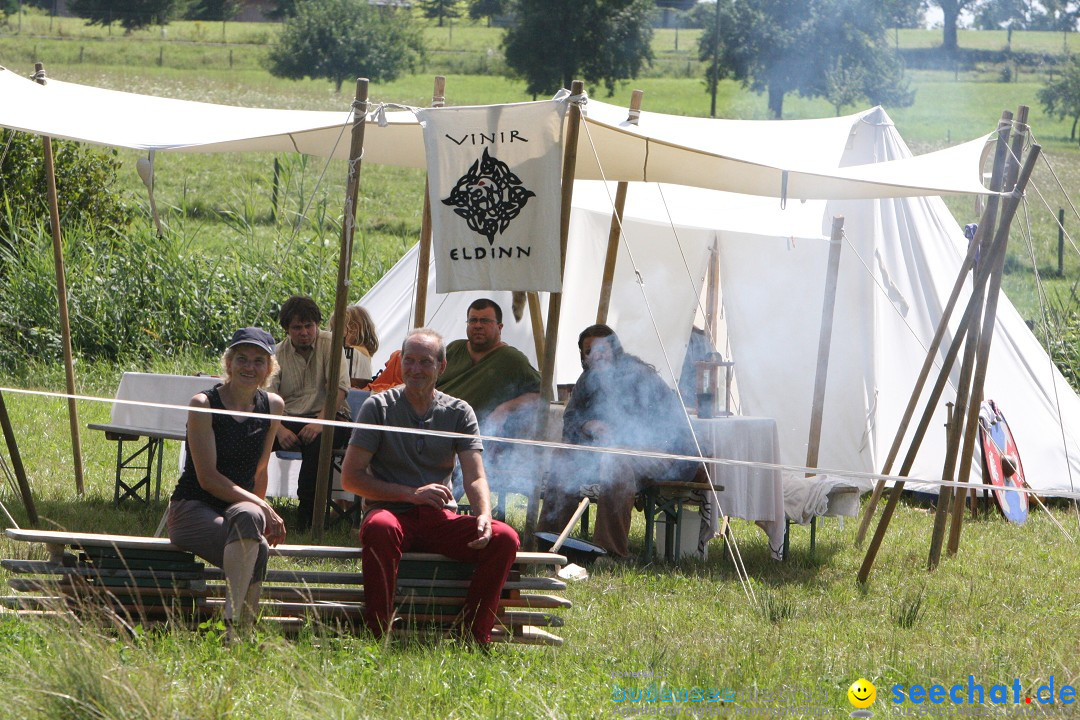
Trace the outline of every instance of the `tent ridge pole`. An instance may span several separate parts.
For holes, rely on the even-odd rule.
[[[329,373],[326,382],[326,394],[322,414],[323,419],[334,419],[338,405],[338,379],[341,368],[344,328],[345,311],[348,300],[349,280],[359,187],[368,95],[368,78],[358,78],[356,84],[347,181],[340,246]],[[331,465],[335,428],[324,425],[321,433],[319,460],[311,522],[312,532],[317,540],[322,540],[331,476]]]
[[[53,251],[56,288],[60,319],[65,367],[65,374],[67,394],[71,396],[76,395],[72,342],[63,256],[62,236],[58,206],[58,194],[56,184],[54,156],[51,136],[42,136]],[[69,397],[67,402],[77,494],[84,495],[84,479],[77,403],[73,397]],[[38,61],[35,65],[35,80],[40,84],[46,84],[44,65]]]

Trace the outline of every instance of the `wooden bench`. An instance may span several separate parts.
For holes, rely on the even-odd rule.
[[[13,540],[46,544],[48,560],[0,560],[2,567],[13,575],[7,584],[20,594],[0,598],[0,605],[24,613],[72,613],[79,615],[102,613],[125,626],[170,622],[192,627],[219,612],[224,603],[225,587],[223,572],[176,548],[164,538],[10,529],[5,534]],[[317,570],[300,567],[267,570],[260,603],[261,622],[276,622],[289,630],[312,620],[349,632],[362,628],[363,590],[362,572]],[[567,561],[561,554],[519,552],[502,596],[492,641],[561,646],[562,638],[545,629],[561,627],[564,619],[550,611],[571,608],[571,601],[554,594],[567,588],[563,581],[550,575]],[[459,613],[474,566],[434,554],[406,552],[400,566],[396,600],[400,619],[395,622],[394,634],[445,633]],[[272,556],[318,560],[343,560],[359,568],[360,548],[340,546],[281,545],[270,550]]]
[[[163,408],[123,403],[114,403],[109,424],[89,424],[88,429],[104,431],[106,439],[117,442],[114,499],[116,505],[129,498],[149,502],[151,483],[156,478],[154,494],[155,501],[160,498],[163,453],[165,440],[184,441],[186,433],[187,407],[193,395],[212,386],[220,380],[209,376],[184,376],[125,372],[117,389],[116,399],[179,406],[174,408]]]

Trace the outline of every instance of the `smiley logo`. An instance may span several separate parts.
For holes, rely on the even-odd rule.
[[[873,704],[876,698],[876,689],[874,685],[864,678],[859,678],[850,687],[847,694],[848,700],[853,706],[860,709],[864,709]]]

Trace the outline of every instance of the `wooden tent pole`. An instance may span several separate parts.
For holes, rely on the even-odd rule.
[[[581,114],[580,107],[577,102],[571,101],[568,111],[564,148],[560,224],[560,279],[563,280],[568,241]],[[543,359],[540,369],[541,375],[541,396],[548,404],[556,398],[554,387],[554,370],[562,296],[561,292],[549,293],[548,310]],[[526,549],[535,548],[535,529],[538,517],[543,478],[538,478],[534,484],[526,507],[525,536]],[[571,97],[581,97],[584,92],[584,82],[575,79],[571,86]],[[545,411],[540,422],[540,437],[546,436],[546,427],[551,414]]]
[[[432,227],[431,208],[428,183],[426,179],[425,183],[421,233],[418,256],[418,266],[415,305],[414,327],[423,327],[426,323],[426,306],[432,238]],[[445,76],[436,76],[434,80],[434,86],[431,106],[436,108],[445,106]]]
[[[596,318],[596,324],[606,324],[609,311],[611,294],[620,238],[622,234],[622,222],[628,187],[628,182],[620,181],[617,185],[605,259]],[[644,91],[633,89],[627,122],[637,126]]]
[[[957,477],[956,470],[961,441],[965,436],[965,413],[970,413],[969,398],[974,398],[972,375],[977,372],[977,349],[982,344],[980,325],[975,321],[968,332],[958,381],[954,412],[951,417],[947,436],[946,455],[942,475],[943,481],[965,480],[965,473],[970,473],[971,462],[961,462],[961,474]],[[946,524],[953,501],[954,487],[944,486],[939,489],[927,565],[929,570],[933,570],[939,565]],[[1015,183],[1018,170],[1017,154],[1006,158],[1004,174],[1004,183]],[[1021,153],[1023,149],[1024,135],[1022,131],[1012,135],[1012,153]],[[974,312],[976,320],[982,317],[986,297],[981,293],[974,297],[976,305]],[[993,288],[996,276],[1003,268],[991,267],[989,287]],[[969,423],[978,419],[978,403],[974,404],[974,415],[966,415]],[[1002,179],[998,177],[998,184],[991,186],[1000,191]],[[965,454],[971,453],[974,448],[965,444]],[[981,238],[980,243],[988,247],[990,243]],[[964,493],[960,493],[960,503],[962,506]],[[1020,108],[1025,118],[1026,123],[1026,110]]]
[[[15,434],[4,401],[2,391],[0,391],[0,422],[6,442],[13,471],[20,489],[24,506],[30,523],[35,526],[39,523],[35,504],[18,448]]]
[[[713,244],[710,250],[706,280],[705,332],[710,348],[717,348],[718,332],[717,325],[719,313],[719,295],[720,273],[718,238],[714,238]]]
[[[941,377],[935,388],[935,393],[929,401],[900,473],[903,477],[909,472],[923,434],[938,400],[944,379],[956,356],[959,340],[966,334],[968,326],[973,322],[976,297],[984,292],[993,269],[1002,262],[1009,228],[1019,205],[1019,201],[1029,179],[1040,149],[1038,145],[1034,145],[1028,155],[1016,186],[1003,203],[1001,216],[990,252],[990,259],[978,271],[972,294],[972,299],[961,321],[961,326],[944,363]],[[859,583],[866,582],[887,528],[904,487],[904,481],[899,481],[894,484],[886,506],[858,574]],[[981,382],[977,371],[976,382]],[[977,385],[980,392],[982,385]]]
[[[955,404],[948,424],[946,454],[941,477],[943,481],[952,481],[955,477],[956,464],[964,423],[964,416],[971,387],[971,381],[976,358],[976,351],[979,341],[979,328],[977,322],[973,322],[965,338],[964,353],[959,376]],[[934,570],[939,563],[946,522],[953,495],[953,487],[943,485],[939,490],[927,564],[928,570]],[[982,316],[984,298],[981,293],[973,298],[975,304],[973,316],[976,320]]]
[[[335,418],[338,402],[338,381],[341,365],[346,306],[348,301],[352,252],[356,223],[356,217],[368,95],[368,78],[358,78],[356,84],[348,172],[340,246],[332,338],[330,366],[326,383],[326,394],[322,416],[329,419]],[[331,465],[335,428],[323,425],[311,526],[316,539],[321,540],[330,487]]]
[[[834,216],[832,223],[820,332],[816,374],[806,461],[807,468],[816,468],[818,464],[823,410],[831,347],[831,338],[833,325],[839,264],[842,244],[844,216]]]
[[[84,495],[84,483],[80,433],[77,404],[72,396],[76,393],[69,314],[64,264],[53,151],[51,137],[42,136],[52,239],[57,298],[58,302],[64,355],[66,383],[68,398],[68,413],[77,495]],[[43,63],[35,63],[35,80],[40,84],[46,84]]]
[[[978,248],[985,243],[982,238],[988,237],[996,219],[999,196],[991,195],[988,201],[975,235],[969,243],[967,254],[957,275],[952,291],[943,311],[923,364],[881,473],[886,475],[890,472],[918,403],[938,350],[948,328],[948,324],[974,263]],[[1006,156],[1008,132],[1011,126],[1012,112],[1005,110],[999,123],[990,190],[999,191]],[[878,480],[865,510],[856,537],[856,545],[861,546],[885,486],[885,480]]]
[[[534,343],[535,356],[538,362],[544,357],[544,327],[539,296],[536,291],[531,291],[526,293],[533,335]]]
[[[996,311],[1004,268],[1010,225],[999,227],[998,233],[1002,235],[1000,256],[993,259],[995,265],[986,297],[986,307],[977,351],[975,377],[968,412],[968,421],[964,437],[964,448],[961,457],[958,479],[962,482],[967,482],[970,475],[978,429],[978,416],[983,398],[983,391],[993,333],[996,323]],[[957,554],[967,490],[959,490],[954,501],[947,550],[950,556]],[[1019,106],[1017,114],[1017,131],[1014,137],[1011,161],[1015,167],[1027,135],[1028,106]],[[1032,156],[1037,157],[1041,152],[1040,145],[1033,145],[1025,161],[1025,166],[1009,200],[1018,204],[1017,192],[1021,197],[1025,190],[1030,172],[1027,168],[1033,163]]]
[[[577,148],[581,115],[580,106],[575,102],[571,102],[568,111],[567,129],[564,144],[564,150],[560,223],[560,279],[562,279],[565,265],[572,205],[573,187],[576,168]],[[551,401],[555,398],[553,385],[554,367],[561,310],[562,292],[549,294],[549,299],[543,363],[541,369],[541,392],[544,400]],[[580,97],[584,91],[583,81],[576,80],[572,83],[571,96]]]

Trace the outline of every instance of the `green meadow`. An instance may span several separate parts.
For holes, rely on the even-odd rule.
[[[213,628],[200,632],[141,629],[129,635],[92,623],[0,615],[1,719],[298,718],[565,718],[750,715],[839,717],[852,711],[845,692],[860,676],[877,685],[874,717],[899,717],[930,705],[893,705],[894,687],[968,684],[1021,686],[1020,702],[968,709],[1001,716],[1076,717],[1076,705],[1025,703],[1043,685],[1080,687],[1080,558],[1074,538],[1080,535],[1080,516],[1066,503],[1033,513],[1022,528],[1006,524],[994,510],[965,523],[959,554],[926,571],[933,511],[913,500],[898,509],[867,585],[854,579],[864,553],[853,544],[857,522],[826,521],[811,554],[808,529],[793,527],[791,557],[781,564],[770,560],[764,534],[750,523],[734,521],[734,536],[751,580],[743,586],[718,541],[707,560],[595,567],[589,580],[569,586],[562,648],[500,647],[487,656],[446,643],[382,644],[315,625],[288,639],[267,623],[253,640],[231,647]],[[39,60],[53,78],[137,92],[249,106],[345,110],[352,98],[326,81],[284,81],[269,76],[261,61],[277,26],[234,23],[176,23],[127,35],[72,20],[29,15],[0,27],[0,65],[28,75]],[[176,251],[197,260],[239,250],[256,273],[287,276],[280,250],[291,244],[315,275],[304,288],[329,305],[343,202],[345,164],[316,158],[162,154],[157,157],[157,201]],[[1014,227],[1005,289],[1027,319],[1039,324],[1042,314],[1033,268],[1061,307],[1074,309],[1080,259],[1067,238],[1063,277],[1057,277],[1057,209],[1066,208],[1066,230],[1079,229],[1080,149],[1068,139],[1069,122],[1045,116],[1035,98],[1043,72],[1023,67],[1005,83],[998,67],[912,71],[913,107],[887,110],[915,153],[991,133],[1002,110],[1030,104],[1032,132],[1047,154]],[[87,492],[76,495],[64,401],[8,391],[4,395],[45,528],[151,535],[165,509],[164,501],[115,509],[111,502],[115,446],[96,433],[82,433]],[[457,23],[427,30],[429,54],[424,72],[371,88],[373,99],[420,105],[430,102],[433,74],[446,74],[449,104],[527,101],[522,83],[487,73],[502,68],[498,30]],[[366,164],[362,171],[353,301],[357,300],[419,235],[423,173]],[[657,62],[645,77],[621,86],[607,102],[627,104],[632,87],[645,90],[645,109],[693,116],[709,112],[690,30],[657,33]],[[78,388],[86,396],[111,397],[123,371],[212,372],[217,364],[211,353],[163,349],[154,357],[78,361]],[[650,686],[735,692],[736,703],[626,701],[624,692]],[[62,391],[65,375],[60,363],[33,362],[0,380],[4,387]],[[724,81],[717,102],[723,117],[765,119],[766,99]],[[1013,33],[1011,50],[1055,53],[1076,40],[1059,34]],[[135,205],[147,204],[133,154],[124,152],[119,188]],[[789,119],[834,115],[828,103],[791,96],[784,103]],[[1006,33],[960,32],[962,48],[1002,50]],[[0,538],[0,557],[45,559],[44,550]],[[21,526],[28,520],[11,482],[0,485],[0,500]],[[108,421],[108,403],[79,401],[80,424]],[[899,31],[900,47],[934,47],[940,33]],[[961,224],[975,220],[972,198],[950,198],[949,205]],[[270,200],[276,158],[282,188],[276,214]],[[333,527],[323,542],[353,544],[349,531]],[[630,536],[633,548],[644,544],[640,516]],[[176,443],[170,443],[164,467],[176,468]],[[242,299],[254,312],[267,298],[255,295]],[[289,542],[311,542],[311,535],[293,533]],[[26,290],[5,280],[5,295]],[[47,235],[39,244],[44,262],[49,258]],[[510,516],[520,525],[520,501]]]

